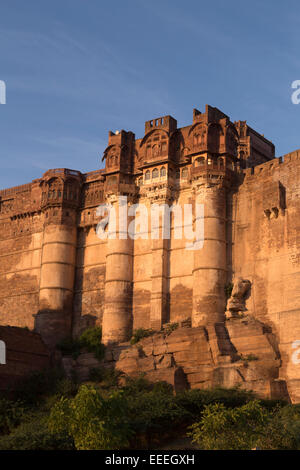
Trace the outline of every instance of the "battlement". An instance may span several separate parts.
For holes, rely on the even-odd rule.
[[[177,128],[177,120],[172,117],[172,116],[169,115],[157,118],[145,122],[145,134],[155,129],[164,129],[168,131],[169,132],[174,132]]]
[[[9,188],[1,190],[0,191],[0,198],[6,198],[4,197],[14,196],[15,194],[27,191],[30,191],[32,186],[32,183],[29,183],[25,184]]]
[[[295,150],[295,151],[273,159],[269,161],[259,165],[244,170],[243,173],[245,176],[245,181],[252,181],[260,176],[268,176],[272,174],[280,168],[282,168],[292,163],[300,163],[300,150]]]
[[[60,168],[56,169],[52,169],[48,170],[43,174],[43,178],[48,178],[53,176],[57,177],[58,176],[65,176],[63,177],[70,176],[75,176],[79,177],[82,175],[80,171],[68,169],[66,168]]]

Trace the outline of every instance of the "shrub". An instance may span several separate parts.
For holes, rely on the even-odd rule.
[[[200,417],[205,405],[220,403],[227,407],[232,408],[244,405],[255,398],[253,392],[236,388],[227,389],[219,387],[212,389],[196,389],[184,391],[177,394],[175,398],[176,402],[193,416]]]
[[[47,414],[38,412],[40,413],[35,413],[29,414],[23,423],[7,436],[0,437],[0,450],[71,450],[75,448],[72,440],[69,436],[62,433],[60,434],[56,432],[49,432],[48,425],[48,418]]]
[[[176,403],[172,389],[165,385],[159,384],[154,386],[152,390],[143,390],[134,392],[133,394],[132,389],[127,390],[130,400],[129,404],[130,418],[133,428],[137,432],[146,432],[165,431],[173,427],[175,423],[179,422],[183,417],[187,415],[186,411]]]
[[[142,339],[150,336],[154,334],[154,331],[151,329],[146,329],[140,328],[135,330],[134,330],[130,343],[133,345],[137,343]]]
[[[73,357],[76,360],[80,354],[80,350],[81,346],[80,342],[78,339],[74,339],[70,337],[67,337],[61,341],[57,344],[57,348],[61,351],[62,355],[69,355]]]
[[[281,408],[277,407],[272,414],[272,418],[263,433],[258,443],[259,448],[266,450],[300,450],[300,405],[288,405]]]
[[[50,431],[68,435],[74,439],[76,450],[117,450],[127,447],[132,433],[128,420],[128,401],[123,395],[121,391],[114,392],[108,398],[104,398],[99,391],[94,387],[83,385],[80,388],[75,398],[71,399],[61,398],[54,406],[51,411],[49,421],[49,427]]]
[[[15,427],[19,424],[24,414],[24,404],[20,400],[16,401],[12,401],[4,398],[0,398],[0,434],[7,434]]]
[[[104,355],[104,350],[105,350],[104,346],[101,342],[102,338],[102,328],[100,327],[94,327],[88,329],[83,332],[79,339],[80,345],[81,347],[86,349],[90,352],[94,353],[96,358],[99,360],[103,359]]]
[[[259,358],[255,355],[251,353],[247,355],[242,355],[241,353],[240,357],[240,361],[241,360],[246,363],[253,361],[259,360]]]
[[[104,346],[101,342],[102,336],[102,327],[93,327],[85,330],[81,335],[79,339],[73,339],[72,337],[68,337],[64,339],[57,344],[57,348],[61,351],[63,355],[69,355],[73,357],[73,359],[77,359],[81,352],[81,349],[84,348],[89,352],[93,352],[96,358],[100,360],[104,358]]]
[[[173,389],[171,385],[165,382],[159,382],[153,383],[145,378],[145,373],[142,373],[135,377],[125,376],[125,384],[122,390],[130,396],[136,395],[145,392],[153,391],[158,393],[160,392],[164,392],[169,394],[173,394]]]
[[[42,371],[37,371],[30,374],[21,380],[18,385],[18,389],[16,393],[16,398],[30,404],[34,404],[38,403],[41,399],[57,392],[57,387],[59,382],[65,378],[64,371],[59,368],[52,368]]]
[[[164,330],[163,328],[165,335],[169,336],[167,335],[169,335],[179,327],[179,324],[177,323],[170,323],[166,325],[165,324]]]
[[[201,421],[193,424],[190,428],[191,430],[188,434],[192,439],[192,441],[199,445],[201,449],[210,450],[250,450],[257,446],[266,426],[270,420],[270,414],[256,399],[238,408],[227,408],[221,403],[217,403],[205,406]]]
[[[119,384],[119,380],[120,376],[124,373],[116,369],[101,367],[96,367],[98,368],[94,368],[90,369],[89,374],[89,379],[94,382],[100,382],[102,387],[106,388],[110,388],[117,387]]]

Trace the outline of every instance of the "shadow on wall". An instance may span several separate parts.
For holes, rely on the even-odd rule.
[[[88,328],[96,326],[98,318],[92,315],[85,315],[81,317],[79,327],[76,328],[76,332],[72,330],[72,313],[65,311],[60,311],[48,309],[41,309],[37,314],[33,315],[34,319],[34,331],[40,335],[47,346],[53,351],[58,343],[66,338],[71,337],[73,332],[75,336],[80,336],[81,333]]]

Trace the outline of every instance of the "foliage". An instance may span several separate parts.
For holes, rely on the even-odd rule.
[[[55,432],[49,432],[48,425],[48,414],[38,412],[28,414],[25,420],[14,430],[8,435],[0,437],[0,450],[71,450],[75,448],[72,440],[68,435]]]
[[[78,339],[70,337],[65,338],[57,344],[57,348],[60,350],[63,355],[69,355],[73,357],[73,359],[77,359],[81,352],[83,348],[89,352],[93,352],[96,358],[100,360],[104,358],[104,346],[101,342],[102,338],[102,327],[92,327],[85,330]]]
[[[92,327],[94,328],[89,328],[84,331],[80,337],[79,340],[81,347],[87,349],[89,353],[90,352],[94,353],[96,358],[99,360],[103,359],[104,355],[104,346],[101,342],[102,338],[102,328],[100,327]]]
[[[54,400],[62,396],[72,396],[76,394],[79,386],[73,381],[65,377],[65,372],[60,368],[50,368],[43,371],[36,371],[23,378],[18,385],[18,389],[15,393],[16,400],[20,400],[28,405],[36,405],[50,397]]]
[[[300,405],[288,405],[281,408],[277,408],[272,414],[272,418],[263,433],[258,442],[258,448],[265,450],[300,450]]]
[[[72,358],[76,360],[80,354],[81,345],[79,340],[78,339],[74,339],[71,337],[67,337],[62,340],[57,344],[57,348],[61,351],[62,355],[68,355],[72,356]]]
[[[142,373],[135,377],[125,376],[125,383],[123,387],[124,392],[130,395],[134,395],[145,392],[148,392],[152,390],[158,391],[162,389],[172,393],[172,386],[164,382],[159,382],[153,383],[148,380],[145,376],[146,375],[143,371]]]
[[[0,398],[0,434],[5,434],[11,431],[15,427],[19,424],[24,414],[24,404],[20,400],[14,401],[9,400],[5,398]]]
[[[102,387],[105,388],[110,388],[117,387],[119,383],[119,379],[120,377],[123,373],[117,369],[107,368],[99,366],[100,367],[95,368],[91,368],[89,372],[89,379],[93,382],[98,383],[100,382]]]
[[[174,322],[175,323],[167,323],[169,324],[165,325],[164,330],[165,335],[167,336],[169,335],[179,327],[179,324]]]
[[[154,331],[151,329],[146,329],[140,328],[135,330],[134,329],[132,337],[130,341],[131,345],[133,345],[137,343],[142,339],[150,336],[154,334]]]
[[[241,360],[246,363],[253,361],[259,360],[259,358],[255,355],[251,353],[250,354],[244,355],[241,354],[240,356],[240,360]]]
[[[64,371],[59,368],[50,368],[43,371],[37,371],[30,374],[21,380],[18,385],[18,389],[16,393],[16,398],[21,400],[26,403],[33,404],[37,403],[46,396],[57,393],[57,389],[58,385],[61,381],[65,379]]]
[[[206,450],[250,450],[256,447],[263,432],[270,419],[270,414],[256,399],[238,408],[227,408],[221,403],[217,403],[205,406],[201,421],[193,424],[190,428],[191,430],[188,435],[192,437],[192,440],[202,448]]]
[[[253,392],[240,389],[238,387],[229,389],[219,387],[212,389],[196,389],[184,391],[177,394],[175,398],[176,402],[183,408],[190,413],[191,416],[195,417],[200,417],[205,406],[211,404],[220,403],[229,408],[239,407],[247,403],[255,398]]]
[[[191,426],[189,434],[200,447],[206,449],[250,449],[257,446],[263,449],[300,449],[300,405],[293,406],[279,400],[264,400],[256,401],[254,393],[237,388],[229,389],[218,388],[202,390],[198,389],[188,390],[175,394],[171,386],[164,382],[152,383],[141,374],[135,378],[124,376],[120,382],[120,371],[99,367],[91,370],[90,378],[95,383],[80,386],[65,377],[60,369],[51,369],[42,373],[33,374],[24,382],[17,402],[0,398],[0,450],[11,450],[92,449],[157,448],[163,440],[186,435],[187,426]]]
[[[49,421],[49,428],[51,432],[57,432],[68,435],[74,439],[76,449],[79,450],[115,450],[124,448],[128,446],[130,437],[132,433],[128,420],[128,401],[121,391],[114,392],[108,398],[104,398],[96,388],[91,386],[83,385],[80,388],[76,397],[72,399],[62,398],[55,404],[51,411]]]

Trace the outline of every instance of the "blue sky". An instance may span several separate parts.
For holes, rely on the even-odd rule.
[[[41,176],[48,168],[67,167],[85,172],[100,168],[102,152],[106,148],[108,131],[120,129],[132,130],[138,138],[144,135],[144,121],[168,114],[174,115],[180,127],[191,123],[193,106],[203,110],[206,103],[219,108],[234,120],[247,120],[249,124],[275,143],[278,156],[300,147],[300,106],[291,103],[291,82],[300,78],[300,3],[292,0],[281,2],[272,0],[244,2],[233,0],[215,0],[211,2],[196,0],[117,0],[113,2],[93,0],[2,0],[0,6],[0,79],[7,83],[7,105],[0,105],[0,188],[23,184]]]

